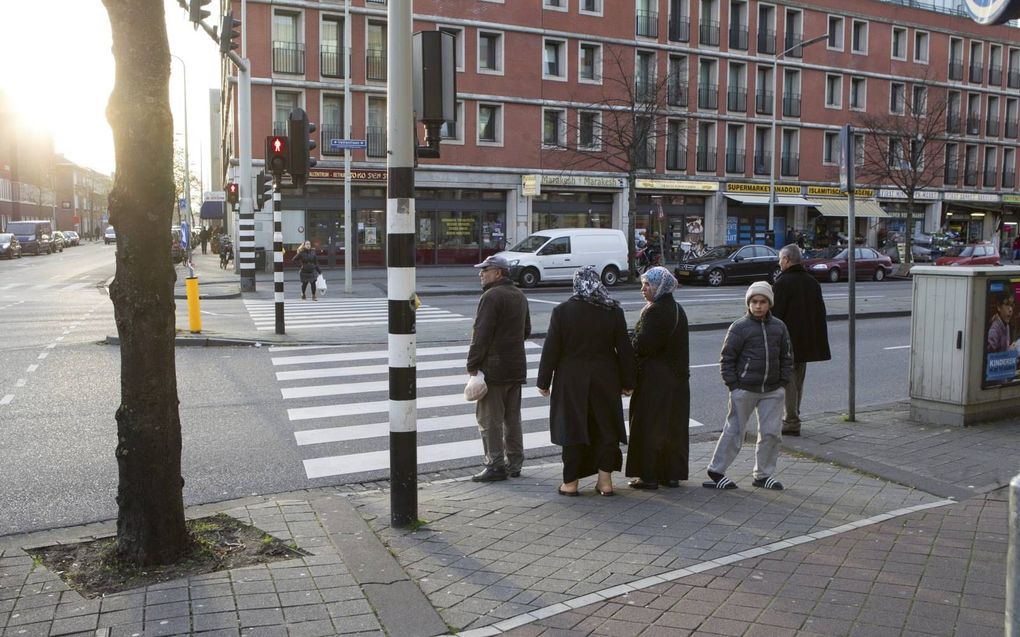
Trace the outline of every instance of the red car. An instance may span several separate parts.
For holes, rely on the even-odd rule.
[[[848,249],[843,247],[830,247],[817,252],[811,257],[803,260],[803,267],[815,277],[824,281],[835,282],[846,279],[848,270]],[[855,248],[856,281],[871,278],[877,281],[881,281],[892,272],[892,262],[890,257],[880,254],[876,250],[865,247]]]
[[[965,246],[950,248],[946,255],[937,259],[935,264],[939,266],[946,265],[954,266],[989,265],[1000,266],[1000,256],[991,244],[973,244]]]

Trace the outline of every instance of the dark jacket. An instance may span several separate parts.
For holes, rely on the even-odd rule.
[[[773,287],[775,303],[772,309],[773,315],[783,321],[789,331],[795,363],[830,360],[831,356],[827,333],[826,310],[820,283],[800,264],[795,264],[786,269],[777,279]]]
[[[783,322],[770,313],[760,320],[749,313],[729,326],[723,345],[720,358],[720,368],[723,381],[730,390],[738,388],[753,392],[764,393],[786,386],[792,377],[793,369],[793,355],[788,330]]]
[[[616,442],[626,443],[621,393],[622,388],[633,389],[636,384],[636,365],[623,310],[618,307],[612,309],[594,305],[579,299],[570,299],[554,308],[542,352],[536,385],[541,389],[552,389],[550,408],[550,430],[552,443],[563,446],[589,444],[588,425],[589,413],[596,420],[599,431],[616,431]]]
[[[304,283],[310,283],[315,281],[320,271],[317,262],[317,257],[314,250],[302,250],[295,256],[294,261],[300,268],[300,280]]]
[[[504,277],[485,287],[479,301],[467,358],[467,371],[472,374],[480,370],[484,373],[486,384],[526,384],[526,362],[524,342],[531,332],[530,314],[527,299],[521,290],[517,289],[508,278]]]

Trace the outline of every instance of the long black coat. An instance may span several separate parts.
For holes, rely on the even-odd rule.
[[[635,327],[633,343],[639,365],[638,382],[630,403],[630,442],[627,455],[626,475],[651,480],[687,480],[689,471],[689,459],[690,377],[688,320],[683,309],[669,294],[653,303],[642,315]]]
[[[827,333],[826,310],[820,285],[810,273],[800,264],[795,264],[783,271],[774,284],[774,305],[771,313],[781,320],[787,327],[793,347],[794,363],[830,360],[831,356]]]
[[[612,309],[600,307],[578,299],[571,299],[554,308],[542,352],[536,386],[541,389],[552,387],[550,414],[551,442],[562,446],[590,444],[588,433],[589,412],[596,419],[599,432],[616,431],[616,442],[625,443],[627,438],[623,415],[621,389],[632,389],[636,382],[636,368],[634,354],[628,335],[624,313],[619,307]]]
[[[319,275],[320,270],[317,264],[317,257],[313,248],[312,250],[302,250],[295,256],[294,261],[300,268],[300,279],[302,283],[314,283]]]

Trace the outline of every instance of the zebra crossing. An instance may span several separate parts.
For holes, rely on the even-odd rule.
[[[353,351],[340,347],[269,347],[272,364],[307,477],[311,479],[336,477],[387,471],[389,466],[388,350]],[[476,459],[480,465],[483,452],[475,418],[475,404],[464,401],[463,390],[467,377],[464,367],[468,345],[444,346],[421,346],[417,350],[417,420],[419,469],[449,461]],[[525,450],[534,456],[540,451],[555,453],[548,431],[549,402],[539,394],[534,385],[542,346],[529,340],[526,344],[528,383],[522,390],[522,424]],[[691,420],[690,427],[701,427],[701,423]]]
[[[69,292],[81,290],[93,289],[98,285],[104,284],[104,280],[90,276],[86,276],[72,282],[69,277],[61,277],[49,281],[37,282],[14,282],[0,281],[0,293],[8,292],[46,291],[51,292]]]
[[[324,299],[316,301],[308,300],[286,300],[284,307],[284,319],[287,330],[315,328],[376,326],[386,326],[388,319],[388,302],[386,298],[356,299]],[[245,300],[244,305],[257,330],[266,331],[275,330],[275,303],[271,300]],[[416,313],[416,323],[435,323],[468,321],[472,318],[422,303]]]

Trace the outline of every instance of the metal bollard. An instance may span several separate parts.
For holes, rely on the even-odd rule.
[[[1005,637],[1020,637],[1020,596],[1018,596],[1018,578],[1020,578],[1020,566],[1018,562],[1020,558],[1020,473],[1010,481],[1009,490],[1009,533],[1005,589]]]
[[[189,322],[189,328],[191,333],[201,333],[201,323],[198,278],[194,276],[186,277],[186,288]]]

